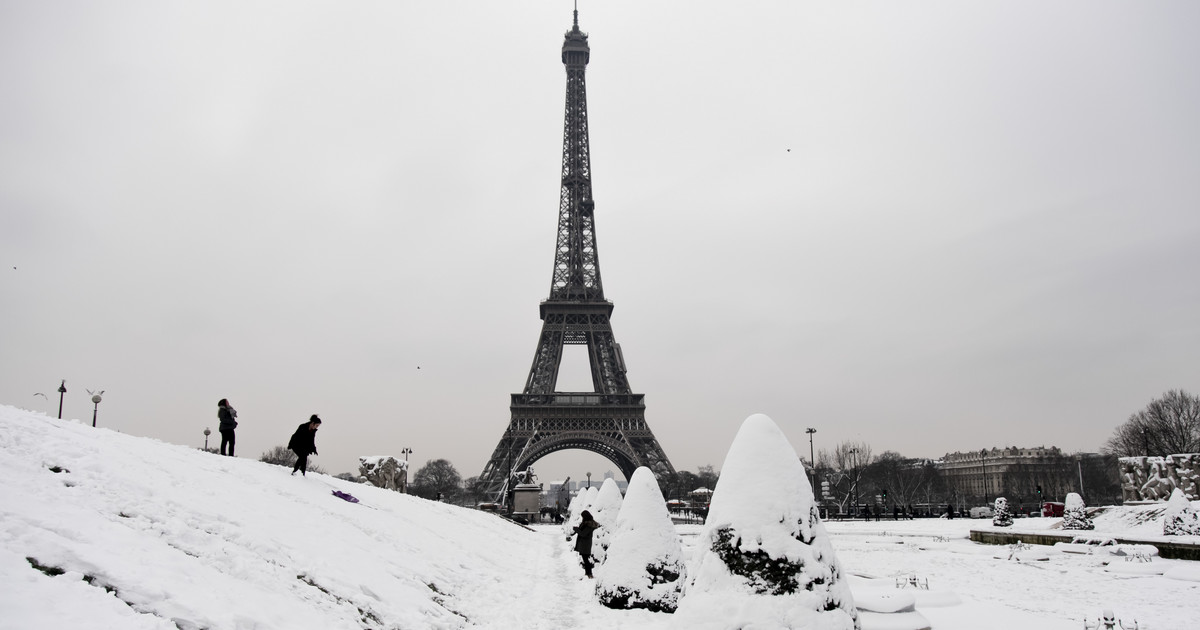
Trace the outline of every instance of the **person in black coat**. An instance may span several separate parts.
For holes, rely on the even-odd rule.
[[[317,454],[315,443],[315,434],[322,421],[315,413],[309,421],[300,425],[290,439],[287,447],[297,454],[297,459],[292,474],[298,471],[306,476],[307,459],[310,454]]]
[[[235,436],[235,430],[238,424],[236,420],[237,412],[230,405],[226,399],[221,399],[218,404],[219,431],[222,438],[220,448],[220,455],[234,456]],[[228,454],[226,451],[228,446]]]
[[[577,537],[575,543],[575,550],[580,554],[586,577],[593,578],[592,572],[593,564],[591,560],[592,541],[594,530],[601,526],[594,520],[590,512],[586,510],[581,513],[582,520],[579,525],[574,527]]]

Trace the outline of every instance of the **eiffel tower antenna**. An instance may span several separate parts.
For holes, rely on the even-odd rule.
[[[486,493],[505,506],[510,505],[508,490],[515,476],[546,455],[562,450],[588,450],[613,461],[627,480],[638,466],[648,466],[660,480],[674,475],[674,469],[646,423],[644,394],[633,393],[627,379],[625,361],[610,324],[613,304],[604,298],[595,230],[590,161],[585,74],[590,57],[589,36],[579,30],[577,1],[572,29],[565,34],[561,57],[567,73],[559,215],[554,265],[549,297],[540,304],[542,330],[523,393],[511,395],[511,421],[479,479]],[[587,345],[593,388],[592,392],[559,392],[556,387],[565,344]]]

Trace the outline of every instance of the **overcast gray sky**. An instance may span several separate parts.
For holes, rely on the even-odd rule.
[[[1193,2],[683,2],[583,0],[579,18],[593,49],[587,77],[599,260],[634,391],[646,393],[647,420],[677,469],[720,464],[737,427],[752,412],[769,414],[807,457],[809,426],[819,450],[850,438],[915,457],[1015,444],[1093,451],[1132,413],[1169,388],[1200,389],[1200,4]],[[448,458],[465,477],[479,474],[509,421],[509,395],[524,387],[540,328],[537,305],[549,293],[557,213],[565,73],[558,52],[571,20],[571,2],[181,1],[45,2],[4,0],[0,16],[0,402],[56,413],[58,380],[67,378],[66,416],[91,420],[87,389],[105,389],[99,423],[121,431],[199,447],[223,396],[240,411],[239,454],[249,458],[282,443],[311,412],[325,417],[315,461],[333,473],[356,469],[358,455],[413,453],[412,459]],[[544,480],[616,468],[592,454],[562,451],[536,465]],[[583,361],[569,353],[565,389]]]

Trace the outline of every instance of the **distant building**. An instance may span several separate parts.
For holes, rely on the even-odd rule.
[[[1059,448],[1041,446],[1029,448],[1012,447],[984,449],[979,451],[957,452],[945,455],[936,465],[949,487],[961,497],[987,500],[1013,493],[1027,500],[1037,500],[1036,487],[1046,486],[1046,493],[1061,478],[1064,461],[1069,461]]]

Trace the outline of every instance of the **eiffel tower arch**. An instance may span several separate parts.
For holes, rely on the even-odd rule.
[[[627,378],[624,358],[611,326],[613,304],[604,298],[595,230],[589,151],[585,69],[591,55],[587,35],[579,30],[577,9],[572,29],[566,33],[561,53],[567,76],[560,200],[555,260],[549,297],[540,304],[542,328],[524,391],[511,396],[511,420],[479,479],[488,495],[507,505],[507,490],[515,472],[522,471],[548,454],[567,449],[591,451],[610,460],[628,480],[638,466],[648,466],[660,480],[675,474],[674,469],[645,420],[644,394],[633,393]],[[564,345],[586,345],[593,388],[591,392],[556,392]]]

